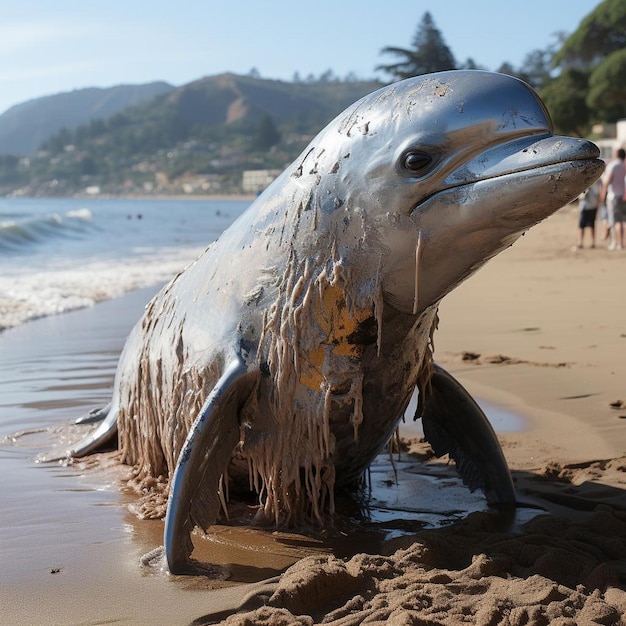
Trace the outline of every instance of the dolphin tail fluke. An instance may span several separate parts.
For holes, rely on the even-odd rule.
[[[514,487],[509,469],[496,434],[483,411],[460,383],[440,366],[435,365],[429,387],[426,391],[421,405],[424,435],[438,457],[448,453],[456,464],[458,473],[470,490],[480,489],[484,492],[489,504],[512,505],[516,502]]]
[[[117,434],[117,419],[118,413],[117,408],[113,408],[112,402],[102,408],[93,410],[83,416],[76,419],[75,424],[81,425],[99,422],[101,423],[86,436],[80,440],[70,449],[58,449],[37,455],[36,462],[41,463],[57,462],[61,461],[65,462],[73,458],[80,458],[96,451],[113,440]]]
[[[216,520],[221,506],[220,481],[226,471],[232,454],[240,438],[239,411],[257,379],[258,372],[250,372],[239,354],[227,367],[208,397],[189,432],[178,459],[177,465],[170,483],[170,490],[164,529],[164,550],[168,569],[171,574],[183,573],[189,562],[189,556],[193,549],[190,534],[195,525],[205,529]]]
[[[112,406],[111,402],[105,406],[100,408],[96,408],[91,410],[87,413],[77,418],[74,423],[78,425],[89,424],[100,422],[106,418],[110,411]]]
[[[90,412],[86,415],[76,421],[77,424],[84,424],[92,422],[100,421],[100,424],[88,435],[77,443],[72,449],[67,452],[67,457],[72,458],[80,458],[95,451],[104,445],[109,443],[117,434],[117,423],[118,411],[110,403],[105,407]]]

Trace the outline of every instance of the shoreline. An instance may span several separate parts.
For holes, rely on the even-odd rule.
[[[154,200],[158,201],[171,200],[204,200],[223,201],[227,200],[240,201],[254,201],[258,196],[254,194],[186,194],[182,193],[178,194],[97,194],[90,194],[79,193],[67,196],[4,196],[6,200],[23,198],[26,199],[53,199],[57,200],[70,199],[93,200],[103,199],[132,200]]]

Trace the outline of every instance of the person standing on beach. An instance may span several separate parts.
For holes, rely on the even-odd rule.
[[[583,249],[584,232],[587,227],[590,231],[591,237],[591,248],[595,248],[596,234],[595,226],[598,209],[600,202],[600,196],[602,189],[602,184],[599,178],[579,197],[579,228],[577,249]]]
[[[615,157],[607,165],[602,180],[602,184],[601,201],[606,202],[609,225],[611,229],[611,240],[609,246],[609,250],[621,250],[624,246],[624,228],[623,223],[626,219],[624,204],[626,170],[625,165],[626,152],[624,148],[620,148],[615,151]]]

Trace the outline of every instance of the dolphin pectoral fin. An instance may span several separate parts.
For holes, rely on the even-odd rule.
[[[205,529],[216,520],[221,504],[219,489],[220,478],[225,473],[232,454],[240,438],[239,409],[257,379],[258,372],[250,372],[241,357],[237,356],[228,366],[206,400],[189,432],[180,454],[170,485],[170,490],[165,521],[164,540],[165,559],[169,572],[173,574],[183,573],[193,548],[190,534],[195,525]]]
[[[464,387],[453,377],[439,366],[435,365],[429,388],[425,392],[422,404],[422,416],[424,435],[438,456],[448,453],[455,461],[457,470],[463,481],[472,491],[479,488],[483,491],[489,504],[511,505],[516,503],[515,493],[511,475],[499,442],[494,430],[484,413]]]

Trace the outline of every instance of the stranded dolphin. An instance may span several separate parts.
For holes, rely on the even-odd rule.
[[[361,99],[330,123],[302,154],[203,255],[173,279],[151,302],[126,342],[118,367],[112,404],[104,421],[69,454],[84,456],[118,431],[121,461],[135,467],[138,482],[164,477],[169,486],[164,541],[168,570],[182,573],[193,549],[190,534],[195,525],[205,529],[216,520],[230,485],[238,482],[257,492],[261,513],[279,523],[311,518],[321,521],[333,511],[334,489],[354,485],[395,430],[416,387],[425,434],[438,454],[450,453],[469,488],[482,488],[491,503],[515,502],[511,478],[497,439],[482,411],[458,382],[433,362],[433,339],[440,299],[494,256],[512,244],[522,233],[579,195],[604,169],[596,146],[584,140],[555,136],[545,106],[525,83],[506,75],[474,71],[451,71],[409,79],[383,88]]]

